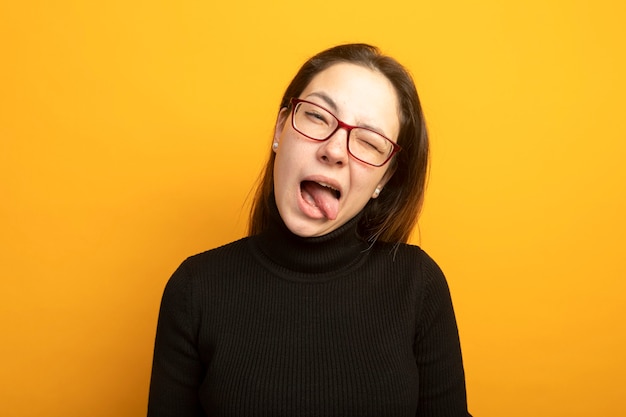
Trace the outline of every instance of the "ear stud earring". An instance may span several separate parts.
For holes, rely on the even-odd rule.
[[[377,187],[374,192],[373,195],[374,198],[378,197],[381,191],[381,189]]]
[[[272,148],[275,152],[277,150],[279,145],[278,142],[273,142],[272,147]]]

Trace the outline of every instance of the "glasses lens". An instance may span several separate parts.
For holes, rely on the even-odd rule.
[[[381,135],[371,130],[360,128],[356,128],[351,131],[349,143],[349,150],[352,155],[363,161],[373,165],[378,165],[382,164],[386,161],[393,150],[393,146],[391,142]]]
[[[325,140],[337,128],[337,121],[333,115],[319,106],[305,102],[300,102],[295,106],[293,117],[294,127],[301,133],[310,138],[318,140]]]

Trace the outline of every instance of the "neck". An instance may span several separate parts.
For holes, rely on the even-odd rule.
[[[292,271],[308,274],[325,274],[342,271],[360,261],[367,251],[368,245],[357,235],[357,227],[359,220],[359,215],[337,229],[325,235],[317,237],[301,237],[294,234],[288,229],[280,215],[272,198],[271,209],[271,219],[268,229],[253,238],[259,250],[273,263]]]

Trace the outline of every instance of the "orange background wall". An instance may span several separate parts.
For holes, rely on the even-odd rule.
[[[480,417],[569,417],[626,415],[626,325],[626,116],[625,4],[622,0],[568,1],[338,1],[301,2],[121,1],[2,1],[0,13],[0,416],[137,416],[145,413],[155,327],[162,288],[172,271],[187,256],[243,236],[246,222],[246,197],[269,150],[271,132],[280,95],[299,65],[311,54],[339,42],[362,41],[376,44],[411,68],[420,90],[433,141],[432,176],[417,241],[439,262],[448,276],[457,312],[465,358],[470,410]]]

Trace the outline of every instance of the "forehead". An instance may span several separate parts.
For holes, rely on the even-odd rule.
[[[323,105],[334,112],[343,121],[350,124],[376,126],[387,136],[395,140],[399,132],[400,126],[399,100],[395,89],[387,77],[377,70],[367,67],[350,63],[337,63],[318,73],[305,88],[300,97],[310,99]],[[326,96],[330,102],[321,98],[321,96]]]

